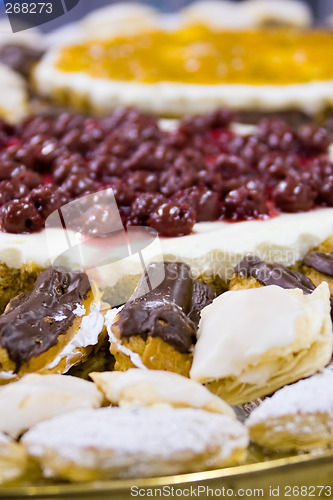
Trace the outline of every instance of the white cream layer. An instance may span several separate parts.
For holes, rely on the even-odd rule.
[[[242,257],[248,254],[256,255],[268,262],[274,262],[289,266],[302,259],[309,250],[333,234],[333,208],[323,208],[304,213],[292,214],[282,214],[274,218],[234,223],[220,222],[211,222],[195,224],[193,234],[182,237],[156,239],[139,254],[135,253],[124,258],[123,248],[119,247],[119,259],[106,265],[110,242],[104,238],[98,243],[86,241],[86,253],[90,262],[88,273],[90,277],[98,282],[101,287],[114,286],[122,276],[140,275],[149,262],[162,260],[178,260],[186,262],[190,265],[194,274],[218,275],[223,279],[230,279],[234,267]],[[84,268],[85,263],[80,252],[68,253],[68,243],[65,232],[59,229],[49,229],[32,235],[0,233],[0,261],[13,268],[19,268],[25,264],[33,263],[45,268],[55,262],[72,270]],[[72,233],[72,241],[77,241],[77,234]],[[116,253],[112,247],[113,256]]]

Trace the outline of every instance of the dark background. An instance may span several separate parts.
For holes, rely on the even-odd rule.
[[[49,22],[40,28],[46,31],[48,31],[61,26],[67,23],[75,21],[79,19],[89,12],[97,8],[115,3],[119,3],[119,0],[80,0],[79,4],[71,11],[60,18]],[[310,6],[317,22],[322,23],[329,14],[333,14],[333,0],[302,0]],[[190,4],[193,0],[147,0],[140,2],[156,7],[165,12],[170,12],[175,11],[184,6]],[[4,9],[3,2],[0,0],[0,16],[4,14]],[[120,3],[127,3],[124,0]],[[236,1],[243,1],[241,0],[233,0]]]

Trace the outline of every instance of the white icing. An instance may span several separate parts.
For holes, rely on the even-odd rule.
[[[61,321],[65,320],[67,316],[59,314],[57,315],[56,315],[53,317],[54,321],[60,322]]]
[[[146,366],[143,364],[141,359],[139,355],[128,348],[122,344],[120,340],[114,335],[111,328],[114,322],[116,315],[121,311],[122,307],[118,308],[114,308],[108,311],[105,316],[105,323],[109,337],[110,343],[115,345],[118,351],[119,352],[130,358],[131,361],[135,367],[147,370]]]
[[[104,325],[104,318],[100,310],[100,303],[91,303],[90,309],[90,313],[82,318],[79,329],[73,338],[53,360],[52,362],[47,365],[45,369],[50,370],[58,366],[59,363],[64,359],[66,359],[66,372],[75,364],[76,358],[76,349],[83,349],[89,346],[94,346],[98,344],[99,337]],[[80,313],[78,316],[82,316]]]
[[[279,390],[271,397],[264,400],[250,415],[247,421],[248,427],[268,421],[272,419],[286,416],[311,415],[326,413],[333,419],[333,371],[325,369],[320,373],[291,385],[286,386]]]
[[[74,412],[40,424],[23,436],[22,442],[31,454],[41,458],[48,449],[58,454],[57,462],[64,460],[72,461],[79,466],[114,470],[114,476],[118,473],[121,477],[142,476],[180,470],[181,464],[185,463],[188,470],[195,466],[195,460],[200,462],[199,467],[206,467],[199,455],[203,455],[208,467],[216,465],[228,459],[235,449],[246,448],[248,441],[247,433],[239,422],[227,416],[193,409],[152,409],[142,408],[133,410],[108,407],[96,410]],[[53,465],[48,462],[48,468]]]
[[[329,291],[327,283],[323,283],[310,295],[304,295],[300,289],[286,290],[274,285],[244,290],[230,291],[219,296],[208,306],[202,310],[198,333],[199,338],[194,350],[193,364],[190,373],[191,378],[201,382],[232,376],[237,377],[240,382],[263,385],[276,367],[268,355],[274,349],[274,359],[309,347],[315,342],[327,342],[327,352],[329,357],[332,347],[332,327],[330,317]],[[267,353],[267,361],[263,364],[263,357]]]
[[[93,383],[75,377],[59,375],[46,375],[30,374],[17,381],[0,388],[0,431],[4,432],[15,438],[27,429],[40,422],[61,414],[82,408],[95,408],[100,406],[103,398],[101,394]]]
[[[220,412],[234,418],[235,414],[229,405],[225,403],[222,399],[212,394],[208,389],[194,381],[175,373],[165,371],[151,370],[130,369],[125,372],[108,372],[92,374],[92,378],[103,391],[110,402],[114,404],[126,405],[131,404],[137,404],[145,406],[164,404],[168,404],[174,406],[188,406],[194,408],[206,409],[210,407],[212,411]]]

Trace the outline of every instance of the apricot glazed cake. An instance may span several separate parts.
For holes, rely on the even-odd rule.
[[[135,105],[146,111],[169,116],[181,116],[185,113],[205,113],[217,106],[227,106],[233,109],[248,111],[298,111],[314,114],[332,107],[332,80],[331,61],[332,32],[323,30],[303,28],[311,22],[302,5],[294,2],[266,2],[255,0],[236,5],[222,2],[198,3],[173,16],[171,22],[163,22],[163,16],[135,5],[130,9],[118,5],[96,13],[84,22],[81,33],[67,44],[61,43],[47,51],[37,68],[34,77],[36,88],[40,94],[83,110],[103,114],[118,105]],[[228,13],[236,21],[228,23]],[[265,18],[270,25],[263,29]]]

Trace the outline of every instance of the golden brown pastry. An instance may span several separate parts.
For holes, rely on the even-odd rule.
[[[189,266],[183,263],[164,262],[166,263],[151,263],[142,277],[134,294],[122,309],[116,312],[110,311],[106,316],[106,323],[111,344],[111,352],[116,358],[115,370],[126,370],[135,366],[140,368],[145,367],[158,370],[166,370],[188,375],[192,360],[192,349],[196,339],[197,325],[199,321],[201,309],[212,301],[215,295],[210,286],[191,277]],[[150,283],[157,283],[154,287],[149,286]]]
[[[0,432],[0,485],[7,482],[20,478],[25,472],[28,466],[28,455],[24,447],[20,444],[14,441],[4,433]]]
[[[110,407],[94,410],[79,410],[37,425],[23,436],[22,441],[28,452],[39,460],[45,475],[75,481],[121,478],[134,478],[184,473],[216,468],[239,463],[243,459],[248,443],[248,435],[245,427],[235,419],[228,416],[196,409],[184,408],[138,408],[130,409]]]
[[[333,446],[333,372],[326,368],[324,371],[309,378],[283,388],[278,391],[271,397],[264,400],[251,414],[246,423],[253,441],[266,448],[277,450],[304,450],[319,449]]]
[[[115,405],[124,406],[136,405],[139,406],[151,406],[168,405],[174,407],[190,407],[227,415],[235,419],[235,414],[231,407],[220,398],[214,395],[202,385],[178,374],[164,371],[141,369],[130,369],[125,372],[118,372],[90,373],[92,379],[108,401]]]

